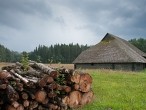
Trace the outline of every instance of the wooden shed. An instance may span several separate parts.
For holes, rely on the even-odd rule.
[[[83,69],[113,69],[118,70],[139,71],[144,69],[145,67],[146,69],[146,53],[143,52],[127,41],[116,36],[111,34],[107,33],[103,39],[97,44],[82,52],[73,62],[75,66],[76,69],[82,68]]]

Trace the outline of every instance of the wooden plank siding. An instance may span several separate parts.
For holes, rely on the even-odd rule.
[[[146,64],[142,63],[87,63],[83,64],[75,64],[75,69],[108,69],[117,70],[132,71],[140,71],[146,68]]]

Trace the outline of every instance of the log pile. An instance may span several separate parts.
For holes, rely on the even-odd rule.
[[[74,108],[77,108],[86,104],[92,101],[93,95],[93,91],[91,90],[92,78],[88,73],[83,73],[78,71],[61,68],[57,69],[51,68],[41,63],[31,62],[30,61],[29,67],[25,70],[22,64],[17,62],[15,65],[8,66],[4,66],[0,72],[0,110],[66,110]]]

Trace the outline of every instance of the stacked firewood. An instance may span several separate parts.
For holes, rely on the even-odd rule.
[[[65,110],[75,108],[77,108],[86,104],[92,101],[93,95],[91,88],[92,81],[92,77],[87,73],[83,73],[78,71],[65,69],[63,68],[51,68],[41,63],[31,62],[30,63],[27,69],[20,63],[17,62],[16,64],[9,66],[4,66],[0,72],[0,110]]]

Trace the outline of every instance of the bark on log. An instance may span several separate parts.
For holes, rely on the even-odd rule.
[[[15,90],[11,85],[8,85],[7,88],[7,95],[9,100],[12,101],[17,101],[19,99],[19,95],[18,94]]]
[[[27,79],[16,73],[15,72],[14,70],[10,70],[10,71],[13,75],[17,77],[26,84],[29,82]]]
[[[41,63],[35,63],[34,65],[45,73],[55,78],[57,77],[58,73],[57,71]]]

